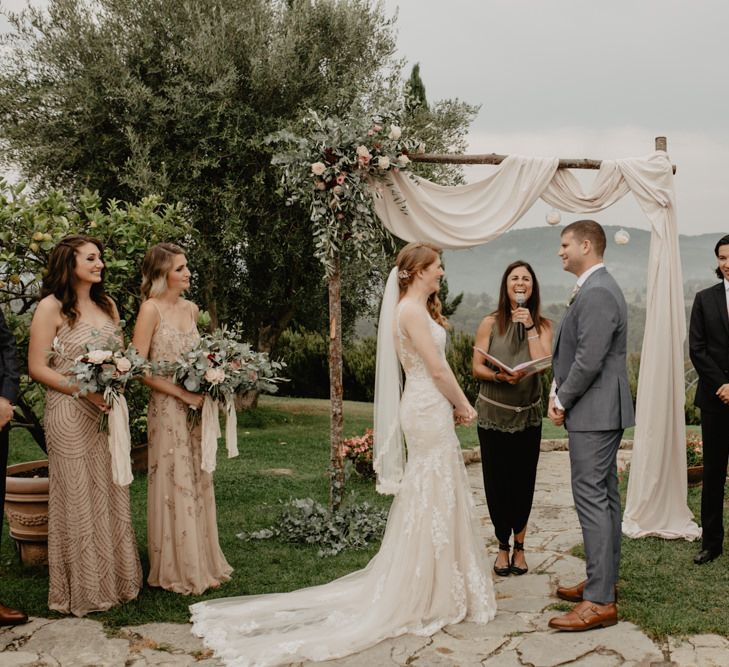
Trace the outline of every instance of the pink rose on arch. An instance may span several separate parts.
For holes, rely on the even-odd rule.
[[[340,185],[344,183],[346,179],[346,178],[345,174],[340,172],[336,177],[336,183]]]
[[[366,146],[360,145],[356,151],[358,161],[362,164],[365,165],[369,163],[371,159],[371,154]]]

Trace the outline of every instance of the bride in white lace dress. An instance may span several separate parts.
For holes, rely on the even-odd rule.
[[[446,333],[437,295],[442,269],[438,249],[427,244],[411,243],[401,251],[387,284],[380,317],[375,408],[375,464],[379,492],[395,493],[380,551],[365,568],[330,583],[287,593],[219,599],[191,605],[193,631],[230,667],[258,667],[341,657],[366,649],[384,639],[404,634],[431,635],[445,626],[465,620],[486,624],[496,613],[494,590],[473,513],[473,502],[453,423],[471,423],[476,413],[461,390],[445,358]],[[406,381],[401,397],[398,357],[405,371]],[[407,443],[407,464],[404,455],[401,428]]]

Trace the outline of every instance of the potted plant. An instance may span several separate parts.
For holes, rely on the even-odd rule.
[[[702,484],[703,472],[703,442],[701,438],[701,434],[697,432],[689,432],[686,437],[687,475],[688,486],[698,486]]]
[[[367,428],[364,435],[351,437],[343,440],[342,445],[342,456],[344,460],[350,462],[356,473],[365,478],[374,478],[375,475],[373,467],[373,429]]]

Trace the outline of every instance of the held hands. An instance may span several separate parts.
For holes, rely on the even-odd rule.
[[[454,421],[456,425],[462,425],[466,426],[471,424],[477,416],[477,411],[469,404],[467,404],[461,408],[454,408]]]
[[[565,421],[565,411],[557,408],[552,397],[551,396],[549,400],[548,411],[548,416],[549,418],[555,426],[562,426]]]
[[[187,406],[193,409],[201,409],[204,401],[204,394],[194,393],[181,389],[181,393],[177,398]]]

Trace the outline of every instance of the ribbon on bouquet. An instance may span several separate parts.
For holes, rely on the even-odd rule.
[[[123,394],[114,394],[110,391],[106,391],[104,397],[110,408],[108,419],[109,434],[108,438],[111,460],[113,482],[120,486],[128,486],[133,480],[131,465],[131,440],[129,426],[129,414],[127,402]]]
[[[229,396],[226,400],[225,410],[226,414],[226,425],[225,430],[227,455],[228,453],[228,458],[238,457],[239,453],[237,446],[237,415],[235,409],[234,399]]]
[[[202,451],[201,470],[211,473],[216,470],[216,459],[217,441],[221,434],[218,417],[219,409],[219,402],[213,399],[209,395],[205,395],[203,403],[201,424],[202,434]],[[225,433],[228,458],[238,456],[237,441],[237,419],[233,398],[227,399],[225,404],[226,422]]]

